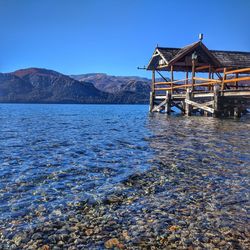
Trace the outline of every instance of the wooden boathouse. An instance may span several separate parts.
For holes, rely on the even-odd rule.
[[[152,71],[152,82],[150,96],[150,112],[163,112],[169,114],[173,113],[172,107],[179,109],[182,113],[187,115],[198,114],[217,117],[222,116],[235,116],[239,117],[243,114],[247,112],[247,108],[250,108],[250,52],[210,50],[206,47],[202,41],[203,35],[200,33],[199,41],[182,48],[176,48],[156,47],[149,63],[146,69]],[[185,75],[181,80],[176,79],[175,75]]]

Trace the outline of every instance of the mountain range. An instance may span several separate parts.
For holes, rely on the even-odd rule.
[[[150,88],[150,79],[139,77],[113,76],[101,73],[96,73],[76,75],[66,75],[52,70],[37,68],[28,68],[9,73],[0,73],[0,102],[21,103],[99,103],[134,104],[138,103],[139,104],[148,103]]]

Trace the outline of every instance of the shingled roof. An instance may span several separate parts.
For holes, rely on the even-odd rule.
[[[159,59],[163,59],[165,63],[161,68],[165,70],[169,69],[171,65],[174,65],[175,70],[185,70],[191,65],[184,65],[182,66],[178,65],[178,62],[185,57],[191,55],[195,50],[199,56],[205,61],[209,62],[210,65],[216,67],[224,67],[241,68],[250,67],[250,52],[228,51],[214,50],[210,50],[200,41],[189,45],[182,48],[173,48],[157,47],[148,65],[147,70],[157,69],[159,65]],[[184,62],[181,63],[184,64]]]

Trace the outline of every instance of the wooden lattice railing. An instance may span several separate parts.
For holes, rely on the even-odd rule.
[[[250,68],[245,68],[243,69],[239,69],[227,71],[225,68],[224,73],[222,79],[214,79],[197,77],[182,79],[182,80],[163,82],[155,82],[154,85],[154,91],[169,91],[172,93],[179,90],[184,90],[188,88],[195,90],[196,87],[208,87],[208,90],[212,90],[214,85],[220,86],[220,90],[224,90],[228,87],[229,88],[241,89],[250,88]],[[239,76],[239,74],[249,74],[246,76]],[[234,85],[229,85],[231,86],[227,85],[230,83],[234,83]],[[227,77],[231,75],[235,75],[229,78]],[[164,87],[158,87],[161,86],[164,85]]]

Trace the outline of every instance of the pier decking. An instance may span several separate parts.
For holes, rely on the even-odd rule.
[[[204,115],[217,117],[222,116],[234,116],[238,117],[247,112],[247,108],[250,108],[250,52],[226,51],[209,50],[202,42],[202,38],[197,42],[180,49],[176,48],[170,48],[156,47],[152,57],[146,69],[152,71],[152,83],[150,97],[150,112],[163,112],[169,114],[173,113],[172,107],[179,109],[183,114],[190,115],[197,113]],[[184,72],[185,78],[177,81],[174,77],[174,72]],[[163,75],[164,71],[170,73],[169,77]],[[156,72],[160,76],[156,79]]]

